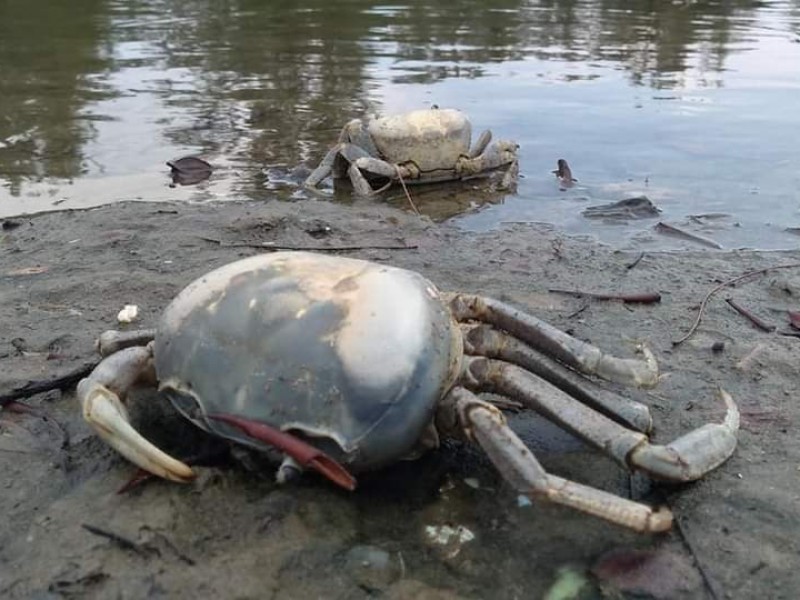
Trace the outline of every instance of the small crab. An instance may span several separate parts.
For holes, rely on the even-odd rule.
[[[332,173],[334,179],[349,178],[357,195],[370,196],[380,193],[396,182],[415,184],[460,180],[502,168],[506,170],[500,186],[504,190],[512,187],[518,174],[518,144],[510,141],[491,142],[491,131],[484,131],[471,147],[471,124],[468,118],[459,110],[435,108],[370,120],[366,126],[359,120],[350,121],[342,130],[337,143],[305,181],[305,186],[312,189]],[[380,187],[372,188],[376,181]]]
[[[444,294],[417,272],[354,259],[303,252],[276,252],[239,260],[212,271],[190,284],[166,307],[156,331],[104,333],[97,344],[106,357],[77,387],[85,419],[107,442],[140,467],[169,480],[186,481],[195,476],[191,468],[156,448],[131,426],[122,400],[136,381],[157,379],[161,390],[184,416],[209,433],[273,454],[279,449],[279,481],[295,477],[305,469],[315,469],[347,489],[356,487],[352,473],[379,468],[436,446],[441,435],[453,435],[477,442],[505,478],[520,494],[569,506],[642,532],[664,531],[672,525],[671,513],[549,474],[507,424],[498,405],[477,396],[482,391],[510,397],[585,440],[623,466],[665,481],[684,482],[698,479],[727,460],[735,450],[739,411],[728,394],[719,391],[727,409],[723,423],[707,424],[666,445],[654,445],[647,436],[652,424],[648,408],[598,386],[580,373],[631,385],[653,386],[659,373],[652,353],[642,345],[642,358],[616,358],[498,300],[472,294]]]

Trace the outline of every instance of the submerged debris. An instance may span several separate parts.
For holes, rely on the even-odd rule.
[[[559,188],[563,191],[574,186],[574,183],[579,181],[573,177],[571,170],[566,160],[562,158],[557,160],[557,170],[552,171],[556,176],[559,182]]]
[[[171,168],[172,186],[178,185],[193,185],[201,182],[209,178],[214,168],[207,161],[195,156],[185,156],[165,163]]]
[[[661,210],[657,207],[645,196],[638,196],[607,204],[587,207],[581,214],[587,218],[597,218],[617,220],[640,219],[656,217],[660,214]]]
[[[465,526],[461,525],[455,525],[446,524],[442,525],[429,525],[425,527],[425,535],[428,541],[431,545],[441,547],[446,558],[453,558],[458,555],[465,544],[475,539],[475,534]]]
[[[722,245],[711,239],[695,234],[688,232],[668,223],[660,222],[655,225],[655,230],[660,233],[668,235],[689,241],[695,242],[708,247],[716,249],[723,249]]]

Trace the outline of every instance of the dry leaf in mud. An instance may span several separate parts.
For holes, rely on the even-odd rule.
[[[7,276],[20,276],[40,274],[48,271],[49,267],[43,266],[35,266],[31,267],[26,267],[13,270],[6,273]]]
[[[800,312],[796,311],[787,311],[788,313],[790,323],[793,328],[800,330]]]
[[[689,558],[667,550],[651,550],[623,549],[609,552],[602,556],[592,568],[592,573],[604,584],[609,584],[621,592],[643,594],[658,600],[675,599],[698,589],[702,584],[702,577]]]

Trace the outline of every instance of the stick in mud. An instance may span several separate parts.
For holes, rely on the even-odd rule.
[[[772,332],[776,330],[776,326],[766,322],[741,305],[731,298],[727,298],[726,302],[734,309],[753,323],[757,327],[763,331],[768,332]]]
[[[697,315],[694,322],[687,333],[681,338],[671,343],[673,347],[680,345],[692,336],[697,329],[700,323],[706,307],[711,297],[720,290],[724,288],[735,284],[749,277],[766,273],[773,270],[796,268],[800,267],[800,263],[791,263],[749,271],[731,279],[722,282],[710,290],[703,299],[699,307]]]
[[[713,240],[694,234],[687,232],[676,227],[663,222],[658,222],[655,226],[655,230],[661,233],[674,236],[691,241],[716,249],[723,249],[723,246]]]
[[[40,393],[56,389],[63,390],[72,386],[85,377],[90,374],[97,365],[99,361],[87,363],[62,376],[48,380],[38,380],[30,381],[26,384],[13,390],[6,394],[0,395],[0,407],[3,407],[10,403],[22,398],[27,398]]]
[[[402,245],[398,244],[376,245],[327,246],[308,246],[294,245],[274,244],[269,242],[257,243],[226,243],[219,239],[201,236],[197,236],[202,240],[217,244],[222,247],[239,247],[254,248],[271,251],[286,250],[298,251],[321,252],[354,251],[369,249],[386,250],[413,250],[419,247],[416,245]]]
[[[641,252],[635,260],[630,263],[626,265],[626,269],[628,270],[632,269],[638,265],[645,255],[645,252]]]
[[[145,553],[141,547],[135,542],[117,533],[84,523],[82,526],[85,530],[100,537],[106,538],[125,550],[129,550],[141,555],[145,555]]]
[[[647,304],[658,303],[661,299],[661,295],[657,293],[646,292],[631,294],[609,294],[586,292],[575,290],[549,289],[549,293],[556,293],[599,300],[621,301],[625,303],[638,303]]]

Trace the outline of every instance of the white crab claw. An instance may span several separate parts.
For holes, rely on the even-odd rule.
[[[115,393],[101,384],[90,379],[85,379],[78,385],[78,394],[82,401],[84,418],[106,442],[133,463],[153,474],[172,481],[187,482],[195,478],[195,473],[190,467],[165,453],[148,441],[130,425],[126,409]]]

